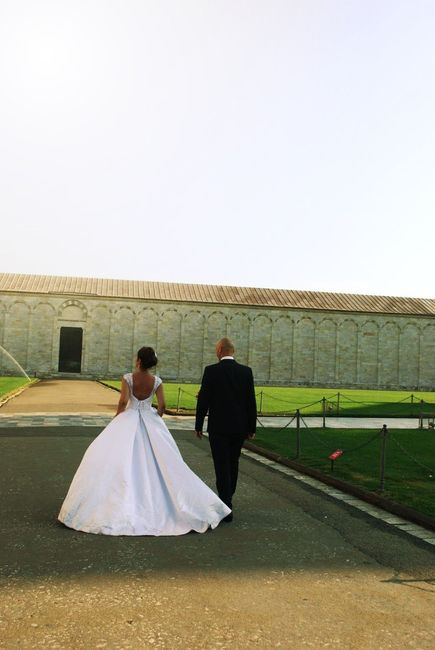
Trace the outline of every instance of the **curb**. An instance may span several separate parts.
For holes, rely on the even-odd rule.
[[[98,380],[94,380],[95,382],[108,389],[120,393],[120,391],[119,389],[115,387],[105,383],[104,381],[100,380],[96,379]]]
[[[435,519],[416,510],[407,506],[391,501],[380,495],[372,492],[368,492],[352,484],[332,476],[325,474],[319,470],[306,466],[268,450],[246,441],[244,444],[244,448],[292,469],[316,479],[323,483],[327,484],[370,504],[379,507],[386,511],[413,522],[428,529],[435,531]]]
[[[16,390],[6,394],[3,398],[0,398],[0,408],[3,406],[12,399],[16,397],[26,390],[40,381],[41,380],[37,378],[33,378],[35,379],[32,379],[26,384],[17,389]]]
[[[165,410],[165,414],[168,415],[180,417],[195,417],[195,411],[191,411],[187,412],[183,411],[178,411],[175,409],[170,408]]]

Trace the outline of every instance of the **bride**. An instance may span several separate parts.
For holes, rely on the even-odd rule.
[[[66,526],[84,532],[109,535],[182,535],[190,531],[205,532],[209,527],[214,528],[232,511],[190,469],[183,460],[176,444],[161,417],[166,407],[161,379],[149,372],[158,363],[153,348],[143,346],[138,352],[135,372],[124,375],[116,416],[89,446],[78,468],[57,518]],[[157,410],[151,406],[155,394],[157,399]]]

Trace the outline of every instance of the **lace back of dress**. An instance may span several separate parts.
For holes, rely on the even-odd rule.
[[[134,398],[133,391],[133,378],[132,373],[129,373],[125,374],[123,378],[124,378],[128,386],[129,390],[129,395],[130,399]]]

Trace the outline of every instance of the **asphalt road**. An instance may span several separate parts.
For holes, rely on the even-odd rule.
[[[97,428],[1,428],[0,433],[0,479],[1,499],[0,522],[0,648],[194,648],[325,648],[374,649],[435,648],[435,548],[247,458],[243,458],[233,522],[206,533],[164,538],[96,536],[69,530],[56,522],[56,516],[76,467]],[[187,462],[211,487],[214,480],[207,440],[197,441],[190,432],[177,431],[174,435]]]

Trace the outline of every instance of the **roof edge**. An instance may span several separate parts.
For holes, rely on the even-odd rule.
[[[237,305],[241,306],[324,311],[429,316],[435,315],[435,299],[310,291],[247,287],[224,285],[215,285],[176,283],[153,281],[106,279],[98,278],[0,273],[0,293],[26,293],[48,295],[80,295],[99,298],[111,298],[205,304]]]

